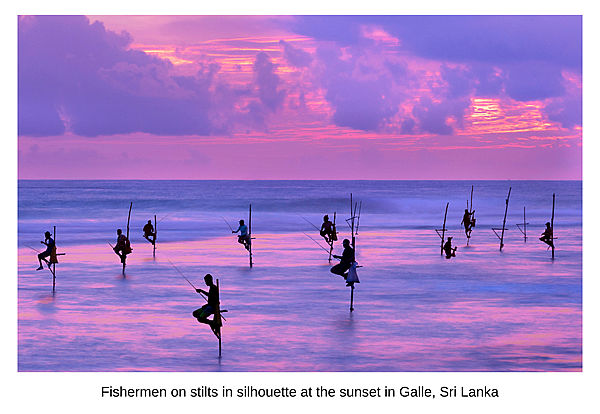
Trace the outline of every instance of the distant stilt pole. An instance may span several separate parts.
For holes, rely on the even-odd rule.
[[[55,290],[55,263],[52,264],[53,283],[53,293]],[[55,247],[54,247],[56,250],[56,226],[53,226],[53,237],[55,245]]]
[[[473,209],[473,191],[474,187],[473,184],[471,189],[470,204],[470,211],[474,210]]]
[[[216,279],[216,282],[217,290],[219,293],[219,299],[217,308],[214,317],[219,319],[217,321],[222,324],[220,314],[220,296],[219,279]],[[221,338],[222,336],[222,332],[221,327],[223,326],[218,327],[219,354],[219,358],[221,358],[222,342]]]
[[[501,251],[504,245],[503,243],[503,239],[505,228],[505,224],[506,220],[509,201],[511,191],[511,187],[509,187],[509,191],[507,197],[505,201],[506,203],[505,212],[503,222],[501,235],[500,240],[500,251]]]
[[[132,207],[132,202],[130,202],[130,206],[129,208],[127,224],[126,231],[126,237],[129,244],[130,246],[131,244],[129,238],[130,223],[130,219]],[[125,276],[125,272],[126,262],[127,252],[126,254],[124,250],[123,255],[123,267],[122,271],[124,277]]]
[[[251,203],[249,206],[249,223],[248,228],[249,246],[249,250],[248,248],[249,254],[249,263],[251,269],[253,267],[252,252],[252,235],[251,237],[252,231],[252,212]]]
[[[360,222],[360,218],[362,207],[362,199],[359,204],[358,217],[357,215],[356,231],[355,233],[357,236],[359,227]]]
[[[153,258],[155,255],[156,246],[157,234],[157,222],[156,215],[154,215],[154,229],[153,246]]]
[[[555,193],[553,193],[553,197],[552,212],[551,220],[552,238],[552,260],[554,260],[555,247],[554,244],[554,228],[553,224],[554,220],[555,204]]]
[[[132,207],[132,202],[130,202],[130,206],[128,214],[127,226],[126,231],[126,235],[127,239],[129,239],[129,235],[130,219]]]
[[[447,214],[449,203],[448,201],[446,206],[442,230],[441,243],[441,254],[442,256],[444,252],[443,251],[445,235],[445,230],[446,230],[445,226],[447,217]]]
[[[329,252],[329,256],[328,260],[330,264],[331,263],[332,257],[332,253],[334,245],[334,238],[336,235],[336,225],[335,227],[336,219],[336,212],[334,212],[333,229],[333,234],[331,235],[330,244],[329,242],[330,248]]]
[[[356,255],[355,232],[355,220],[356,216],[357,204],[353,204],[353,197],[351,192],[350,197],[351,204],[350,202],[351,224],[352,246],[354,251],[355,259],[356,261]],[[354,309],[353,304],[354,289],[355,289],[354,283],[351,284],[350,312],[353,312]]]
[[[353,200],[353,196],[351,192],[350,197],[350,201],[351,225],[352,247],[354,251],[355,249],[355,244],[354,225],[354,215]]]
[[[527,241],[526,228],[527,223],[526,220],[526,208],[524,205],[523,214],[523,221],[524,235],[524,239],[525,243]]]

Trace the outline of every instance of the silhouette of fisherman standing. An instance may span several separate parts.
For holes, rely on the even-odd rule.
[[[234,230],[232,230],[232,233],[235,233],[240,232],[240,235],[238,235],[238,243],[243,244],[247,251],[248,249],[249,251],[250,243],[251,243],[250,238],[248,234],[248,227],[244,224],[244,220],[239,220],[239,225],[238,229]]]
[[[151,220],[148,220],[147,224],[143,226],[143,233],[144,231],[143,237],[147,239],[150,243],[155,244],[156,236]]]
[[[320,234],[325,240],[327,244],[331,244],[331,242],[336,240],[337,238],[335,234],[335,228],[333,223],[329,220],[329,216],[325,215],[323,218],[323,222],[320,230]]]
[[[457,247],[453,248],[451,243],[452,237],[448,237],[447,241],[446,242],[443,247],[443,249],[446,255],[446,258],[449,259],[456,256],[456,253]]]
[[[546,222],[546,227],[539,240],[542,241],[548,245],[548,246],[553,247],[553,230],[551,226],[550,222]]]
[[[208,319],[208,316],[216,314],[215,313],[219,306],[219,294],[218,287],[213,282],[213,278],[211,274],[205,274],[204,279],[205,283],[209,288],[208,292],[202,289],[196,289],[196,292],[207,296],[207,303],[200,308],[196,309],[192,314],[200,323],[208,324],[215,335],[219,338],[220,323],[216,322],[214,316],[212,320]]]
[[[461,222],[464,226],[465,234],[469,239],[472,231],[472,228],[474,224],[474,221],[472,217],[473,213],[471,212],[467,209],[466,208]]]
[[[117,239],[116,244],[113,249],[117,255],[121,258],[121,262],[125,265],[127,253],[129,255],[132,251],[128,238],[123,234],[121,229],[117,229]]]
[[[343,256],[333,255],[333,257],[340,260],[340,263],[334,266],[330,269],[331,273],[339,275],[346,279],[348,275],[347,271],[349,270],[355,260],[354,248],[353,250],[348,239],[343,239],[343,245],[344,249],[342,255]]]
[[[43,270],[42,260],[47,264],[49,268],[51,264],[57,262],[56,257],[55,245],[55,241],[53,240],[49,231],[44,232],[45,240],[39,243],[46,245],[46,249],[42,252],[38,254],[39,267],[35,270]],[[50,256],[50,260],[45,259]]]

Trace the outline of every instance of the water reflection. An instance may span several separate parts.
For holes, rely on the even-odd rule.
[[[538,244],[509,237],[501,254],[494,236],[476,228],[468,249],[457,236],[458,257],[448,260],[439,255],[439,238],[427,229],[376,231],[361,230],[357,252],[361,283],[356,286],[354,300],[355,312],[349,313],[350,291],[341,278],[330,274],[326,254],[300,233],[258,234],[254,244],[255,268],[249,269],[247,252],[230,235],[200,241],[160,242],[154,258],[151,249],[135,248],[128,260],[124,279],[119,261],[107,245],[74,245],[57,267],[57,296],[48,295],[48,276],[35,271],[35,259],[27,248],[19,249],[19,369],[23,371],[438,371],[556,371],[581,370],[581,233],[576,229],[562,229],[560,246],[554,263]],[[197,287],[205,287],[202,278],[208,272],[220,281],[222,306],[228,310],[223,331],[223,358],[218,360],[218,341],[207,326],[198,323],[190,314],[205,302],[173,267],[171,261]]]

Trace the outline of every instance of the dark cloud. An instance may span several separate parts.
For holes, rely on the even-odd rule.
[[[464,112],[469,105],[469,99],[450,99],[439,102],[435,102],[428,98],[421,98],[418,103],[413,109],[413,116],[417,119],[418,131],[442,135],[449,135],[454,132],[454,128],[448,123],[448,119],[452,118],[456,121],[458,126],[462,127],[464,116]]]
[[[347,48],[363,46],[366,40],[362,37],[362,29],[365,25],[378,27],[400,40],[398,49],[416,56],[443,62],[441,74],[447,85],[433,90],[438,99],[451,101],[469,95],[488,97],[500,97],[504,95],[519,101],[554,99],[554,103],[547,106],[549,118],[559,121],[564,120],[563,126],[572,125],[577,118],[577,110],[557,109],[558,102],[571,101],[565,95],[563,70],[581,74],[582,52],[582,16],[304,16],[296,18],[293,28],[297,33],[314,37],[318,40],[329,41]],[[426,103],[415,111],[430,131],[448,131],[448,127],[435,114],[455,111],[442,109],[456,106],[451,102],[432,105]],[[402,73],[402,67],[388,64],[387,69],[392,76],[411,77]]]
[[[446,65],[443,65],[441,69],[441,75],[448,85],[445,92],[448,97],[453,99],[466,96],[472,93],[474,86],[474,77],[470,71],[457,67],[458,68],[453,68]]]
[[[381,69],[370,66],[366,63],[363,49],[352,49],[352,59],[343,59],[339,49],[330,47],[319,47],[317,51],[318,65],[320,69],[317,73],[318,85],[326,90],[325,97],[334,110],[333,121],[336,125],[367,131],[379,131],[387,120],[396,114],[398,101],[392,90],[393,81],[391,76]]]
[[[131,39],[127,33],[117,34],[107,30],[98,22],[91,23],[84,16],[36,16],[19,19],[19,134],[37,136],[61,134],[66,128],[79,135],[90,136],[134,132],[144,132],[156,134],[210,134],[215,131],[209,116],[213,98],[211,88],[217,68],[211,67],[201,70],[196,77],[178,78],[170,76],[171,63],[141,52],[128,49]]]
[[[471,69],[476,85],[475,95],[482,97],[497,97],[503,92],[505,80],[502,73],[499,73],[493,66],[486,64],[476,64],[471,65]]]
[[[299,33],[311,36],[317,39],[336,41],[342,45],[355,44],[361,41],[361,25],[374,25],[401,39],[402,47],[421,57],[456,62],[485,62],[494,64],[519,62],[525,60],[533,60],[549,62],[581,71],[582,45],[582,35],[581,16],[303,16],[297,18],[292,27]]]
[[[274,111],[282,106],[286,94],[284,90],[277,90],[280,82],[279,76],[275,72],[275,66],[266,53],[260,52],[256,57],[254,65],[254,70],[256,78],[256,83],[258,87],[260,101],[268,108],[272,111]]]
[[[280,45],[282,45],[284,52],[284,57],[289,64],[295,67],[299,68],[311,66],[312,58],[311,54],[301,49],[293,47],[290,43],[280,39]]]
[[[541,62],[524,62],[522,63],[509,65],[507,68],[507,74],[505,84],[506,93],[513,99],[521,101],[541,100],[549,98],[561,96],[566,92],[563,84],[564,80],[559,67]]]
[[[330,82],[326,97],[333,105],[335,109],[333,120],[338,126],[345,126],[360,130],[371,131],[376,131],[380,129],[382,122],[395,114],[396,110],[392,104],[386,99],[385,95],[388,90],[385,86],[385,82],[371,81],[363,81],[350,78],[340,78]]]
[[[581,91],[578,91],[578,93],[551,100],[545,109],[549,119],[556,122],[560,122],[565,128],[571,128],[575,126],[582,125],[582,100]]]

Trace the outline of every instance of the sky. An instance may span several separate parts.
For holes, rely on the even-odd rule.
[[[564,179],[581,179],[582,147],[582,21],[580,16],[19,16],[18,24],[18,172],[21,179]]]

